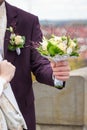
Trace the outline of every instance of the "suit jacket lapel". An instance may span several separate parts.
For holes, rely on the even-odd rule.
[[[16,13],[15,9],[13,9],[6,1],[5,3],[6,7],[6,11],[7,15],[6,13],[7,17],[7,28],[9,28],[11,26],[15,29],[17,25],[17,11]],[[14,62],[15,54],[16,54],[15,51],[10,51],[8,50],[8,46],[10,38],[11,33],[7,30],[6,30],[4,42],[4,58],[13,63]]]

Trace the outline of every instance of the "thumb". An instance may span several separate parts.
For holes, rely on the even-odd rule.
[[[56,65],[56,63],[52,61],[51,60],[51,64],[50,62],[52,68],[54,68]]]

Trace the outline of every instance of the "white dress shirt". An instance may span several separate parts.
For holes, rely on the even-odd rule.
[[[0,7],[0,51],[2,55],[3,56],[4,56],[3,54],[3,50],[4,48],[3,49],[4,45],[3,47],[4,43],[3,45],[4,41],[4,38],[7,24],[7,22],[6,11],[5,4],[4,1]]]

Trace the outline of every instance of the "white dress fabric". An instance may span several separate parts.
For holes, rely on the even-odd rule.
[[[20,114],[16,111],[9,101],[3,93],[0,98],[0,130],[23,130],[23,121]]]
[[[23,130],[23,128],[27,129],[27,126],[23,117],[20,111],[14,95],[12,90],[11,87],[10,83],[6,84],[5,86],[3,85],[4,81],[4,79],[0,78],[0,88],[1,86],[0,93],[0,130]]]
[[[4,57],[4,52],[3,54],[4,50],[3,52],[4,48],[4,43],[3,45],[4,41],[4,38],[7,24],[7,19],[6,12],[5,3],[3,1],[3,3],[0,7],[0,51],[3,57]]]

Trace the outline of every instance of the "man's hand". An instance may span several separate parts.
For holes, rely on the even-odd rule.
[[[66,81],[68,78],[69,80],[70,68],[68,61],[60,61],[58,62],[51,62],[51,66],[53,71],[53,75],[56,79],[64,81]]]
[[[4,78],[5,79],[7,83],[11,81],[14,76],[15,72],[15,66],[14,66],[9,62],[6,60],[2,61],[0,63],[0,77]]]

